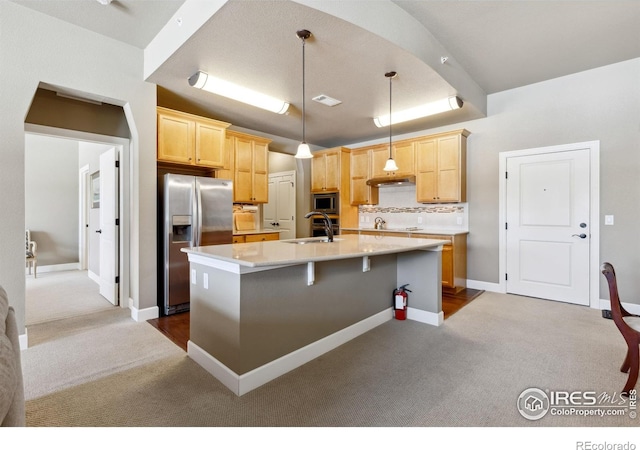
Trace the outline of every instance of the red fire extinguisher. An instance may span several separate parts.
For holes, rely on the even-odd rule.
[[[405,320],[407,316],[408,294],[411,291],[406,288],[407,284],[401,286],[393,291],[394,303],[394,315],[395,319],[400,320]]]

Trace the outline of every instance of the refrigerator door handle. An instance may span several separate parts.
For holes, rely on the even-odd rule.
[[[194,209],[196,219],[193,241],[195,247],[200,246],[202,241],[202,204],[202,196],[201,187],[199,182],[197,178],[196,178],[195,182]]]

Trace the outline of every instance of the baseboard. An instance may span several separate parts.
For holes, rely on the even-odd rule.
[[[100,276],[90,270],[88,270],[87,273],[88,277],[92,280],[98,284],[100,284]]]
[[[148,308],[140,309],[136,308],[133,303],[133,299],[129,298],[129,308],[131,311],[131,316],[134,321],[139,322],[144,322],[148,320],[158,318],[159,316],[159,308],[156,306]]]
[[[471,280],[467,280],[467,288],[499,293],[505,293],[503,287],[498,283],[493,283],[481,281]]]
[[[440,326],[444,321],[444,314],[441,310],[439,313],[435,313],[408,307],[407,310],[407,319],[408,319],[435,326]]]
[[[640,315],[640,304],[634,304],[630,303],[622,302],[622,307],[626,310],[631,314]],[[604,310],[610,310],[611,308],[610,300],[606,299],[600,299],[599,305],[599,309]]]
[[[37,273],[44,273],[64,271],[79,270],[79,263],[78,262],[74,263],[57,264],[47,265],[37,265]],[[25,275],[29,273],[28,269],[25,269]]]
[[[306,363],[330,351],[364,333],[392,319],[391,307],[381,312],[297,350],[242,375],[237,374],[192,341],[188,341],[187,348],[188,356],[201,366],[235,394],[241,396]]]
[[[25,329],[25,333],[20,335],[19,336],[19,344],[21,352],[23,350],[29,349],[28,348],[28,332],[26,328]]]

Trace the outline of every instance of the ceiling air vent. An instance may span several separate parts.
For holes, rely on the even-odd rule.
[[[335,106],[342,103],[340,100],[335,99],[323,94],[322,94],[312,98],[312,100],[330,107]]]

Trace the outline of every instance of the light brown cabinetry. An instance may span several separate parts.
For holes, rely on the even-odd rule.
[[[338,192],[339,196],[339,208],[337,217],[340,225],[349,227],[356,226],[357,222],[357,207],[351,205],[351,185],[350,181],[351,161],[351,149],[344,147],[337,147],[335,148],[314,152],[311,162],[311,193]]]
[[[466,234],[449,235],[438,235],[415,233],[411,233],[410,237],[416,238],[437,239],[447,240],[451,243],[443,245],[442,254],[442,285],[444,290],[455,292],[466,288],[467,270],[467,238]]]
[[[350,177],[350,192],[351,190],[350,201],[350,205],[365,205],[378,203],[378,188],[369,186],[366,182],[371,176],[371,150],[367,148],[351,151],[350,165],[351,166]]]
[[[335,192],[340,190],[341,170],[341,149],[331,149],[315,152],[311,161],[311,192]]]
[[[240,235],[233,235],[232,243],[258,242],[264,241],[279,240],[279,232],[267,232],[265,233],[256,233]]]
[[[268,203],[268,146],[271,141],[268,139],[228,130],[225,143],[228,159],[227,168],[216,173],[216,178],[227,178],[233,180],[233,201],[237,203]]]
[[[424,203],[466,202],[466,138],[469,133],[465,130],[459,131],[426,137],[415,142],[416,160],[416,201]]]
[[[413,142],[409,141],[400,141],[393,144],[393,149],[392,154],[398,168],[398,171],[388,172],[384,171],[383,169],[389,157],[388,144],[375,146],[370,148],[371,154],[371,169],[372,177],[378,178],[394,176],[399,176],[414,175],[415,171],[415,152]]]
[[[225,161],[225,148],[224,144],[226,129],[230,124],[212,119],[197,116],[165,108],[157,107],[157,114],[158,139],[157,144],[157,160],[175,164],[213,168],[223,168]]]
[[[466,287],[467,272],[466,268],[467,264],[467,238],[465,234],[449,235],[441,235],[417,233],[404,233],[392,231],[363,230],[357,231],[347,230],[343,230],[342,234],[356,234],[380,236],[389,236],[432,239],[445,240],[449,242],[444,245],[442,251],[442,287],[444,291],[453,292],[458,292]]]

